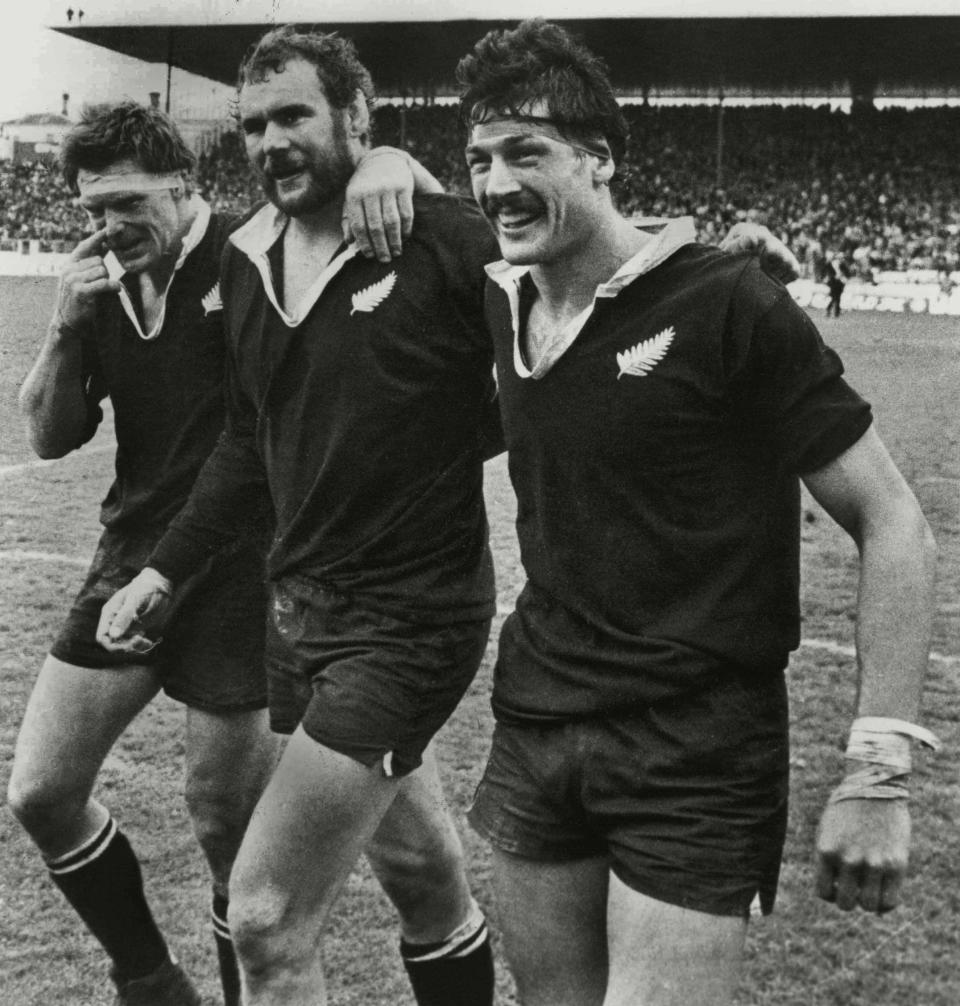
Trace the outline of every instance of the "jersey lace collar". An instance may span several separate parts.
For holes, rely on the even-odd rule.
[[[268,254],[273,245],[281,239],[288,220],[287,216],[274,206],[268,203],[229,237],[230,242],[244,254],[258,270],[267,297],[281,319],[291,329],[301,324],[318,300],[326,286],[351,258],[358,254],[358,246],[353,242],[333,258],[310,286],[291,313],[282,307],[274,285],[273,275]]]
[[[156,322],[148,333],[144,331],[130,296],[126,288],[121,288],[118,294],[124,311],[141,339],[149,341],[157,338],[161,332],[165,319],[167,295],[174,278],[185,262],[188,256],[199,244],[207,233],[211,217],[211,208],[200,196],[194,195],[191,199],[191,206],[196,210],[193,222],[183,241],[180,254],[161,297],[160,309]],[[111,279],[121,280],[126,275],[126,271],[113,253],[108,251],[104,258],[104,264]]]
[[[514,364],[517,373],[520,377],[538,379],[544,376],[575,340],[592,314],[598,298],[613,298],[638,277],[650,271],[668,259],[680,248],[697,240],[692,216],[675,218],[639,218],[633,222],[641,230],[656,229],[651,239],[633,256],[623,264],[609,280],[598,285],[591,303],[555,336],[532,367],[528,366],[522,350],[520,300],[521,282],[531,269],[526,265],[513,265],[503,260],[487,265],[485,269],[490,279],[504,290],[509,300],[513,328]]]

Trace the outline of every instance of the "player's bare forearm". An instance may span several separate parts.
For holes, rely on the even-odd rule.
[[[912,740],[926,740],[917,720],[931,634],[936,550],[932,534],[916,500],[871,427],[859,442],[824,468],[805,477],[806,484],[828,512],[851,534],[861,555],[856,629],[859,682],[857,713],[847,746],[847,774],[832,792],[822,818],[817,843],[817,889],[819,896],[845,910],[888,911],[898,904],[909,853],[910,823],[908,804]]]
[[[87,408],[82,386],[80,338],[78,334],[54,322],[50,326],[40,351],[20,389],[18,403],[25,420],[29,439],[34,450],[41,458],[59,458],[78,447],[87,424]]]
[[[32,446],[41,457],[60,457],[79,445],[86,428],[87,414],[82,385],[82,333],[95,321],[98,299],[114,294],[122,288],[120,282],[110,277],[103,257],[106,245],[106,228],[100,228],[77,244],[61,271],[54,314],[39,356],[21,388],[19,403],[27,421],[28,433]]]
[[[860,564],[856,634],[860,683],[858,699],[858,715],[916,718],[931,636],[936,548],[930,528],[913,494],[872,427],[853,447],[819,471],[804,477],[807,486],[831,516],[847,530],[859,548]]]
[[[861,557],[856,628],[859,680],[857,715],[901,718],[913,722],[918,716],[922,685],[928,659],[933,620],[936,547],[930,528],[912,494],[900,500],[889,518],[878,526],[865,529]]]

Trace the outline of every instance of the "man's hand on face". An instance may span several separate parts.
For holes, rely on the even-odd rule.
[[[103,258],[106,238],[106,228],[101,228],[80,242],[69,257],[61,273],[55,319],[58,328],[79,329],[93,320],[97,298],[106,293],[117,292],[121,287],[120,282],[109,277]]]
[[[345,192],[343,219],[343,234],[346,241],[355,240],[361,253],[365,256],[385,263],[401,254],[403,238],[408,237],[411,232],[413,220],[413,205],[412,200],[415,184],[408,155],[398,149],[387,147],[378,147],[367,152],[359,162]]]
[[[721,250],[732,253],[750,253],[759,256],[761,267],[766,274],[786,285],[800,276],[799,262],[790,250],[764,226],[752,223],[743,222],[734,225],[720,244]]]

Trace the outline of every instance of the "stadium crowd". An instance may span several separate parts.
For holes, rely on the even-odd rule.
[[[856,114],[802,106],[731,107],[723,109],[723,169],[717,172],[718,106],[636,105],[627,106],[632,132],[631,152],[620,173],[618,196],[624,212],[648,215],[693,215],[701,241],[714,242],[738,220],[756,220],[772,228],[798,256],[805,274],[821,280],[827,262],[840,258],[847,274],[869,280],[882,271],[953,270],[960,268],[960,179],[954,167],[960,160],[960,111],[947,108],[865,110]],[[71,205],[55,167],[45,162],[14,164],[0,162],[0,248],[11,248],[23,240],[38,239],[43,250],[71,248],[85,230],[83,214]],[[468,191],[455,108],[446,105],[412,106],[383,105],[375,114],[376,141],[406,147],[451,190]],[[259,196],[256,184],[249,176],[239,136],[228,132],[198,163],[198,188],[217,210],[244,208]]]

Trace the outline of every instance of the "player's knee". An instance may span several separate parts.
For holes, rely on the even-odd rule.
[[[235,948],[247,971],[254,974],[283,966],[286,961],[295,957],[297,937],[292,899],[289,893],[273,888],[249,889],[242,882],[238,885],[235,881],[231,883],[228,922]]]
[[[8,786],[7,801],[13,815],[30,834],[36,837],[42,837],[55,832],[78,815],[86,803],[87,794],[73,789],[63,781],[46,776],[39,776],[23,771],[15,764]]]
[[[184,798],[196,834],[202,846],[228,844],[238,846],[248,822],[252,808],[246,807],[243,802],[232,799],[233,795],[188,777],[184,792]]]
[[[404,915],[417,910],[418,906],[429,907],[450,898],[455,898],[466,885],[466,871],[462,847],[456,841],[448,840],[438,834],[431,841],[416,845],[379,842],[367,852],[380,882],[391,901]]]

